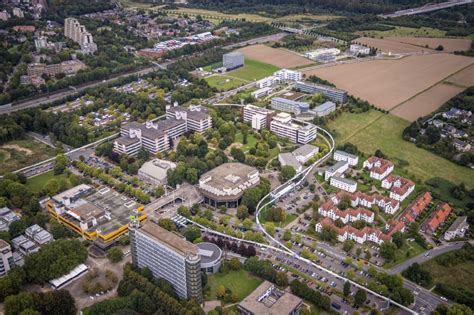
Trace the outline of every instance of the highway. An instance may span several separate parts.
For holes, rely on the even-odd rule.
[[[461,5],[466,5],[474,2],[471,0],[452,0],[445,2],[438,3],[432,4],[434,3],[423,5],[425,6],[415,8],[402,10],[390,14],[386,14],[378,15],[384,18],[393,18],[402,16],[406,16],[426,13],[439,10]]]

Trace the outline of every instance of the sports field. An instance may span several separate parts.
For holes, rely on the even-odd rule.
[[[406,169],[415,180],[425,181],[430,178],[437,177],[441,177],[456,183],[464,182],[469,189],[474,188],[474,178],[470,171],[428,151],[417,147],[413,144],[402,139],[402,134],[403,130],[409,123],[405,120],[389,114],[384,114],[378,111],[372,110],[368,112],[360,114],[343,113],[340,117],[328,123],[329,130],[335,135],[337,144],[342,144],[348,142],[355,144],[364,154],[373,154],[377,149],[381,149],[387,156],[395,161],[398,159],[406,160],[409,164]]]
[[[0,146],[0,174],[13,171],[33,164],[40,161],[53,157],[55,153],[52,148],[42,143],[36,141],[29,137],[24,138],[26,139],[11,141]]]
[[[216,88],[220,91],[227,91],[245,84],[245,81],[239,79],[231,78],[219,75],[214,75],[204,78],[211,87],[215,87]]]
[[[260,44],[249,46],[239,49],[245,56],[246,58],[262,62],[273,65],[280,68],[293,68],[313,64],[313,61],[310,60],[290,51],[281,49],[276,49]]]
[[[450,54],[441,53],[428,55],[415,55],[393,60],[374,60],[344,64],[323,68],[303,71],[307,76],[316,75],[335,84],[339,88],[345,89],[351,94],[367,101],[382,109],[390,110],[432,87],[452,75],[474,63],[474,59]],[[429,110],[425,114],[429,114]]]
[[[230,76],[240,78],[244,80],[251,81],[258,80],[271,75],[277,70],[281,69],[273,65],[255,60],[250,59],[246,59],[244,67],[242,67],[227,73]]]

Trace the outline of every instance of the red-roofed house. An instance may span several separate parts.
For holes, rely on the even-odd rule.
[[[16,25],[18,26],[14,26],[13,28],[15,31],[30,32],[34,32],[35,30],[35,26],[29,25]]]
[[[429,217],[425,222],[424,225],[424,229],[426,233],[433,234],[436,230],[447,218],[452,211],[451,207],[446,203],[445,202],[438,204],[438,205],[436,209]]]
[[[344,196],[348,196],[351,200],[351,206],[353,207],[362,206],[366,208],[371,208],[374,204],[381,208],[385,213],[392,214],[396,212],[399,208],[399,202],[393,199],[377,194],[369,195],[361,192],[357,192],[352,194],[345,192],[338,192],[333,198],[332,196],[332,201],[337,205],[341,201]]]
[[[390,198],[401,202],[407,198],[413,191],[415,187],[415,185],[412,181],[400,176],[388,175],[382,182],[381,184],[383,188],[390,189]]]
[[[400,218],[401,221],[408,225],[414,221],[425,208],[429,205],[432,200],[432,196],[429,192],[425,192],[421,194],[420,194],[415,200],[411,202],[407,208],[404,211]]]
[[[385,159],[374,156],[370,156],[363,164],[363,167],[369,169],[370,171],[370,177],[378,180],[382,180],[392,172],[394,168],[394,164],[390,161]]]
[[[318,211],[321,216],[327,217],[334,221],[335,220],[340,219],[345,225],[349,222],[354,222],[360,220],[370,223],[374,221],[375,214],[371,211],[363,208],[359,208],[355,209],[349,208],[344,210],[340,210],[336,207],[332,201],[327,201],[319,207]]]

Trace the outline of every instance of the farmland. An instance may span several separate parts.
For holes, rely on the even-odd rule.
[[[13,171],[27,166],[46,159],[53,157],[55,153],[53,149],[30,138],[24,138],[26,139],[12,141],[0,146],[0,174]]]
[[[367,101],[382,109],[389,110],[430,88],[455,73],[462,70],[472,64],[474,60],[470,58],[448,54],[432,54],[430,55],[415,55],[393,60],[373,60],[362,62],[346,64],[341,64],[331,67],[303,71],[307,76],[316,75],[335,84],[340,88],[345,89],[351,94]]]
[[[211,76],[205,78],[205,79],[210,86],[216,88],[220,91],[227,91],[245,84],[245,81],[239,79],[226,77],[225,76],[217,75],[213,75]]]
[[[450,85],[442,83],[439,83],[427,90],[403,103],[392,110],[391,113],[397,116],[405,119],[409,121],[413,121],[420,117],[421,117],[436,110],[451,98],[463,91],[463,89],[454,85]]]
[[[471,40],[467,39],[453,38],[437,38],[415,37],[388,37],[387,40],[397,42],[404,43],[416,46],[424,47],[428,46],[429,48],[434,49],[441,45],[444,47],[443,51],[448,52],[460,51],[464,51],[469,50],[471,44]]]
[[[425,27],[418,28],[404,27],[397,26],[393,29],[385,31],[375,31],[373,30],[356,32],[360,35],[366,37],[399,37],[442,37],[446,36],[446,31],[441,30],[433,28]]]
[[[466,88],[474,85],[474,74],[473,76],[474,70],[474,65],[471,65],[471,66],[455,74],[446,80],[446,82],[452,83],[456,85],[461,86]]]
[[[355,144],[364,154],[373,154],[377,149],[381,149],[387,156],[395,161],[399,159],[407,161],[406,171],[416,180],[424,181],[433,177],[441,177],[456,183],[464,182],[468,188],[474,188],[474,180],[469,172],[466,172],[466,168],[457,165],[445,159],[402,139],[402,132],[405,127],[408,126],[408,122],[395,116],[384,114],[380,112],[372,110],[367,113],[359,114],[345,113],[328,124],[329,131],[335,134],[337,143],[342,144],[348,142]]]
[[[246,59],[244,67],[239,68],[233,71],[226,73],[230,76],[238,78],[249,81],[258,80],[271,75],[276,71],[280,69],[273,65],[265,63],[250,59]]]
[[[245,56],[246,58],[255,60],[269,64],[273,65],[280,68],[292,68],[314,64],[311,60],[305,58],[295,53],[285,50],[272,48],[264,45],[259,44],[255,45],[249,46],[239,49]]]
[[[428,51],[433,51],[430,49],[400,42],[377,38],[361,37],[362,38],[355,39],[354,42],[360,43],[365,45],[369,47],[376,47],[381,51],[385,53],[397,53],[395,54],[404,53],[410,53]]]

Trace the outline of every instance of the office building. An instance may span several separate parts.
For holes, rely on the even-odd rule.
[[[280,82],[280,79],[276,76],[273,75],[273,76],[266,77],[262,79],[257,81],[256,84],[257,88],[261,89],[267,87],[272,87],[276,85]]]
[[[336,56],[340,54],[340,50],[336,48],[323,48],[313,51],[305,53],[306,58],[320,62],[329,62],[334,61],[336,60]]]
[[[302,73],[298,71],[290,70],[286,69],[282,69],[278,71],[277,71],[272,75],[276,77],[277,77],[279,81],[298,81],[302,79]]]
[[[317,129],[315,125],[300,120],[292,119],[291,115],[287,113],[280,113],[274,116],[270,124],[270,131],[281,137],[286,137],[291,141],[295,143],[305,144],[315,139],[317,134]]]
[[[176,169],[176,164],[170,161],[157,159],[152,159],[154,160],[145,162],[142,166],[138,171],[138,178],[142,181],[154,186],[161,185],[165,185],[167,181],[167,171],[171,169]]]
[[[308,112],[310,106],[308,103],[304,102],[300,102],[280,97],[275,97],[271,99],[271,107],[276,110],[293,113],[293,114],[297,115]]]
[[[279,161],[281,166],[290,166],[294,168],[297,173],[301,172],[303,166],[302,165],[295,157],[292,153],[281,153],[278,155],[278,159]]]
[[[256,168],[240,163],[225,163],[203,174],[199,180],[199,190],[204,197],[204,202],[212,206],[217,208],[221,206],[225,206],[229,208],[234,208],[238,206],[245,191],[258,185],[260,181],[259,172]]]
[[[36,224],[29,227],[25,230],[25,235],[28,237],[40,246],[41,246],[54,240],[52,234],[47,231],[43,228]]]
[[[264,108],[248,104],[242,108],[242,120],[247,123],[250,123],[253,129],[259,130],[263,128],[269,128],[272,118],[275,114],[275,112],[271,110]]]
[[[245,60],[243,53],[236,51],[235,52],[231,52],[223,55],[223,67],[227,70],[225,71],[230,71],[244,66]]]
[[[210,274],[217,273],[220,269],[223,258],[223,253],[221,249],[216,245],[212,243],[207,242],[197,243],[198,251],[199,255],[201,259],[201,271],[204,273],[208,273]]]
[[[181,120],[185,121],[186,125],[185,132],[193,132],[202,133],[208,129],[212,128],[212,118],[209,116],[207,108],[199,105],[192,105],[187,108],[180,106],[178,106],[175,102],[174,106],[167,106],[166,111],[166,115],[167,119],[172,119]]]
[[[267,281],[265,281],[257,287],[253,292],[242,300],[237,306],[238,314],[247,315],[271,315],[275,314],[284,315],[298,315],[304,304],[302,299],[286,291],[278,289],[275,285]]]
[[[258,99],[268,95],[273,91],[273,88],[269,87],[263,87],[251,93],[252,96]]]
[[[80,45],[83,52],[87,54],[94,54],[97,50],[97,45],[94,43],[92,35],[86,30],[85,26],[81,25],[77,19],[73,18],[66,18],[64,26],[64,35]]]
[[[2,207],[4,208],[0,208],[0,231],[8,231],[9,227],[12,222],[20,220],[20,216],[6,207]]]
[[[467,222],[467,217],[465,216],[461,216],[457,218],[445,233],[444,235],[444,239],[448,241],[453,239],[456,238],[461,238],[465,236],[465,234],[469,229],[469,225]]]
[[[131,214],[136,212],[140,221],[146,220],[147,216],[144,210],[144,206],[125,196],[107,187],[102,187],[97,190],[88,185],[82,184],[52,197],[47,203],[47,208],[51,217],[85,239],[91,241],[97,246],[104,249],[108,248],[114,244],[116,240],[128,232],[128,228],[129,218]]]
[[[170,282],[178,296],[183,299],[194,299],[198,302],[202,304],[201,266],[201,260],[198,247],[177,234],[167,231],[154,222],[149,222],[139,227],[137,222],[130,222],[130,238],[132,258],[133,265],[139,268],[149,268],[155,278],[162,278]]]
[[[351,166],[356,166],[358,163],[358,156],[356,155],[350,154],[346,152],[339,150],[335,150],[333,155],[333,159],[337,161],[346,161]]]
[[[11,247],[7,242],[2,239],[0,239],[0,278],[6,275],[9,271],[14,265],[13,256],[12,252]]]
[[[336,109],[336,104],[330,101],[328,101],[324,103],[312,109],[312,110],[318,117],[322,117],[326,116],[332,112],[334,112]]]
[[[21,255],[26,256],[35,252],[39,251],[40,247],[40,246],[30,239],[28,238],[24,235],[20,235],[12,239],[12,243],[13,247],[16,251],[21,253]]]
[[[300,81],[297,81],[295,88],[303,92],[312,94],[319,93],[332,100],[339,103],[343,103],[347,102],[347,91],[342,90],[332,87],[320,84],[313,83]]]
[[[278,157],[279,161],[282,166],[286,165],[291,166],[295,169],[297,173],[303,169],[303,165],[316,155],[319,151],[319,148],[310,144],[306,144],[289,153],[280,153]]]

